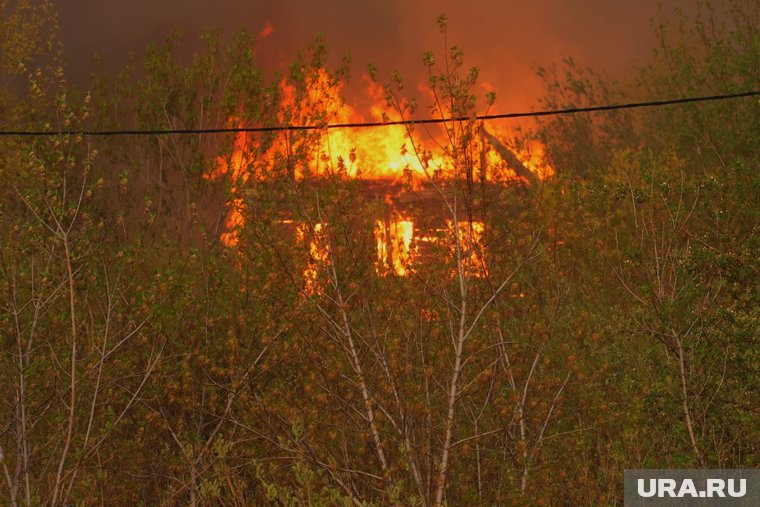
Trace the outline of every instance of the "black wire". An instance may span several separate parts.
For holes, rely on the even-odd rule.
[[[609,105],[526,112],[457,117],[447,118],[400,121],[353,123],[344,123],[321,125],[293,125],[262,127],[244,127],[192,129],[100,130],[60,130],[22,131],[0,130],[0,136],[46,136],[69,135],[97,136],[172,135],[201,134],[235,133],[277,132],[282,131],[308,131],[328,129],[359,128],[368,128],[412,124],[438,124],[452,121],[485,120],[562,115],[648,107],[656,107],[696,102],[716,101],[754,96],[760,95],[760,91],[747,91],[739,93],[672,99],[657,101],[639,102]]]

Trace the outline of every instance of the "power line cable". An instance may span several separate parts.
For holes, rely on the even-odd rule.
[[[737,93],[641,102],[538,111],[497,114],[430,119],[382,122],[344,123],[321,125],[291,125],[260,127],[245,127],[181,129],[69,130],[42,130],[32,131],[0,130],[0,137],[17,136],[35,137],[65,135],[100,136],[172,135],[277,132],[284,131],[311,131],[327,129],[368,128],[412,124],[418,125],[427,124],[437,124],[455,121],[480,120],[486,121],[490,120],[531,117],[539,117],[618,110],[675,105],[689,103],[727,100],[760,95],[760,90]]]

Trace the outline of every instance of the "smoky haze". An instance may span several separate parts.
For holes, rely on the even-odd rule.
[[[414,2],[379,0],[314,2],[309,0],[266,0],[250,2],[230,0],[134,0],[127,2],[92,0],[68,0],[58,4],[62,40],[71,78],[80,85],[86,85],[95,53],[101,55],[105,71],[117,71],[126,64],[130,53],[139,58],[147,44],[162,42],[169,35],[179,30],[185,37],[182,50],[186,55],[199,48],[198,37],[205,29],[219,27],[229,34],[241,26],[264,36],[257,47],[258,62],[268,71],[283,70],[320,32],[327,43],[332,59],[336,64],[346,53],[352,56],[352,83],[348,90],[349,100],[361,106],[362,94],[358,92],[367,63],[373,63],[386,79],[393,70],[400,70],[413,90],[426,76],[421,56],[424,51],[431,50],[440,55],[445,45],[435,21],[442,12],[449,18],[448,46],[457,45],[464,51],[466,66],[480,67],[483,90],[492,88],[497,94],[496,110],[500,112],[530,109],[543,91],[534,69],[570,56],[615,78],[624,77],[634,62],[646,60],[655,42],[650,19],[660,17],[659,0],[624,2],[613,0],[583,0],[489,1],[419,0]],[[670,2],[665,15],[677,2]]]

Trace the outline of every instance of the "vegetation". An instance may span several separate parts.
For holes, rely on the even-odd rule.
[[[416,260],[404,259],[406,276],[389,276],[394,267],[376,256],[375,218],[386,211],[384,200],[368,197],[360,179],[348,177],[360,153],[336,160],[325,149],[325,129],[242,135],[0,137],[0,505],[51,505],[622,505],[622,475],[625,468],[760,468],[760,297],[757,253],[760,249],[760,117],[756,98],[550,118],[530,134],[545,145],[555,176],[528,185],[515,182],[505,163],[484,169],[480,113],[494,102],[473,96],[478,75],[455,46],[442,55],[426,54],[432,116],[472,118],[445,122],[435,149],[420,125],[407,124],[405,151],[418,165],[435,207],[408,208],[409,217],[434,240]],[[206,36],[206,49],[189,64],[178,63],[176,37],[147,50],[139,79],[130,67],[115,78],[99,74],[86,93],[67,84],[55,43],[55,17],[49,5],[20,0],[1,0],[0,5],[1,128],[207,128],[226,124],[323,126],[336,119],[335,98],[348,66],[326,73],[326,50],[319,40],[285,74],[267,82],[255,61],[253,37],[242,31],[228,44],[219,32]],[[679,16],[656,27],[661,45],[634,83],[612,84],[571,60],[539,71],[546,81],[546,108],[750,90],[760,82],[760,5],[752,0],[706,4],[694,20]],[[371,68],[383,91],[388,117],[407,119],[420,112],[397,74],[386,80]],[[401,187],[409,193],[421,184],[407,177]],[[447,19],[438,19],[444,39]]]

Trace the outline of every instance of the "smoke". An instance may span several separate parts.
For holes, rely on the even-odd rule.
[[[534,69],[570,56],[613,77],[623,77],[635,61],[645,61],[655,43],[649,19],[658,17],[658,0],[623,2],[608,0],[560,0],[463,2],[452,0],[419,0],[412,2],[397,0],[332,0],[328,2],[314,2],[310,0],[266,0],[255,2],[237,0],[179,0],[115,2],[96,0],[67,0],[60,8],[61,35],[71,78],[79,84],[86,85],[93,55],[99,53],[107,71],[116,71],[124,66],[130,53],[139,56],[148,43],[159,43],[168,35],[178,30],[186,36],[188,53],[201,46],[196,41],[205,28],[220,27],[229,33],[242,25],[259,35],[258,57],[262,65],[271,72],[284,69],[319,33],[323,34],[335,63],[350,52],[353,63],[353,81],[346,91],[355,96],[363,85],[361,78],[367,63],[373,63],[386,78],[394,70],[399,70],[406,78],[412,91],[427,78],[421,55],[426,49],[442,54],[445,45],[435,20],[443,12],[449,19],[448,46],[457,45],[465,52],[465,65],[480,67],[483,96],[488,89],[497,91],[497,111],[526,110],[535,105],[542,90]]]

